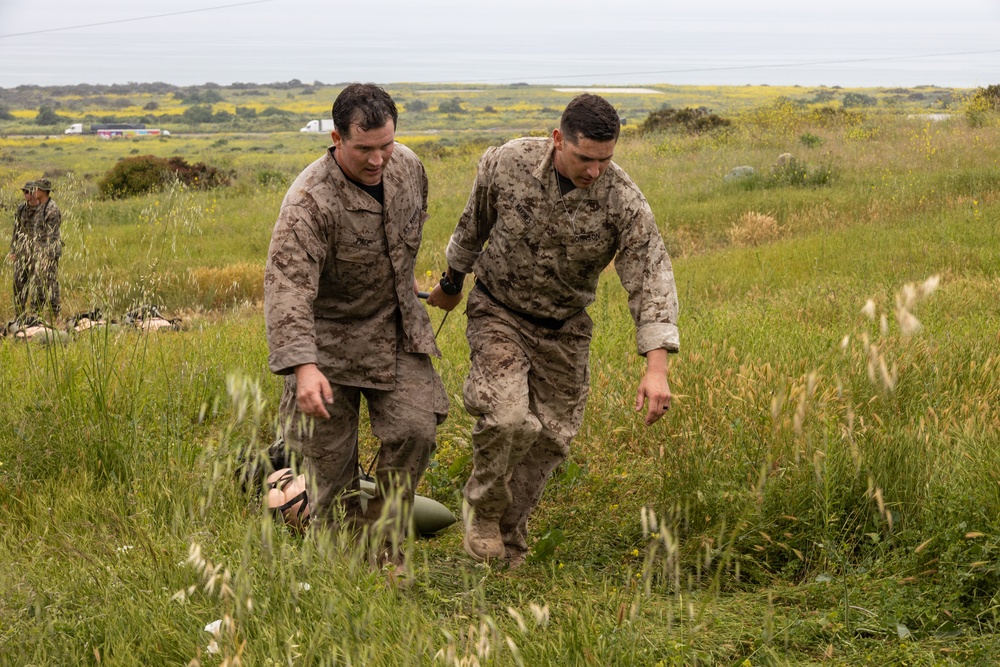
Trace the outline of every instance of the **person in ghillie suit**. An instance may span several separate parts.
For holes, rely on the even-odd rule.
[[[9,258],[13,266],[13,279],[15,314],[17,320],[22,321],[29,317],[49,316],[52,321],[58,317],[60,309],[60,290],[58,280],[58,263],[62,253],[62,243],[60,234],[61,218],[60,209],[50,197],[52,186],[48,179],[27,182],[22,188],[24,202],[19,205],[16,211]]]

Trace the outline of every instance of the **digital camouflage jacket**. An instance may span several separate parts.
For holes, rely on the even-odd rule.
[[[509,308],[539,318],[568,319],[594,302],[600,273],[612,262],[628,295],[628,305],[637,328],[637,349],[641,355],[659,347],[675,353],[679,349],[678,302],[671,263],[648,203],[627,174],[613,162],[599,179],[586,189],[575,189],[561,197],[553,163],[554,145],[550,138],[523,138],[487,150],[480,161],[473,190],[445,253],[450,267],[464,273],[474,273],[495,298]]]
[[[44,203],[37,206],[30,206],[25,202],[20,203],[16,211],[10,251],[15,257],[15,263],[20,266],[26,266],[32,264],[43,265],[50,264],[62,255],[62,245],[60,232],[61,222],[61,211],[51,198]]]
[[[397,340],[406,352],[439,355],[428,315],[414,291],[414,265],[427,213],[428,182],[422,163],[411,150],[397,143],[383,174],[385,207],[346,178],[333,157],[333,148],[299,174],[284,198],[272,236],[265,270],[264,295],[270,369],[277,374],[289,374],[300,364],[315,363],[332,383],[375,389],[394,388]]]

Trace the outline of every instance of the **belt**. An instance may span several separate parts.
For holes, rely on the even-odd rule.
[[[484,285],[482,282],[477,280],[474,288],[480,291],[493,302],[518,317],[534,325],[551,330],[560,330],[569,319],[560,319],[534,316],[512,308],[508,306],[495,297]]]

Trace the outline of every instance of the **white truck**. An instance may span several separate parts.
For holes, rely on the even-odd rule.
[[[75,123],[65,130],[64,134],[70,135],[75,134],[96,134],[102,138],[110,138],[144,136],[169,136],[170,132],[166,130],[154,129],[147,129],[144,124],[116,124],[112,123],[104,124],[95,124],[91,125],[89,131],[85,130],[83,123]]]
[[[331,132],[334,128],[334,123],[332,118],[327,119],[316,119],[308,121],[305,127],[301,128],[299,132]]]

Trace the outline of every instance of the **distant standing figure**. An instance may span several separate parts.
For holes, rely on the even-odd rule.
[[[58,281],[58,263],[62,253],[62,245],[60,233],[61,219],[60,209],[50,197],[52,187],[48,178],[27,182],[22,188],[24,202],[19,205],[16,212],[9,259],[13,265],[13,276],[15,315],[20,320],[31,315],[39,316],[47,314],[54,320],[58,317],[60,309],[60,289]]]

